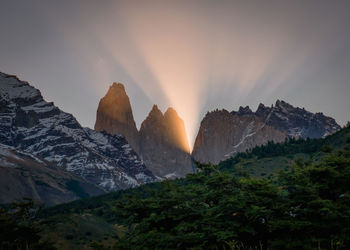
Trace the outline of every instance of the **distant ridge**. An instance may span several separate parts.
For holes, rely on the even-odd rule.
[[[257,145],[265,144],[269,141],[279,142],[284,141],[286,137],[301,138],[321,138],[338,131],[340,127],[333,118],[325,116],[321,113],[312,113],[302,108],[295,107],[282,100],[277,100],[274,106],[270,107],[260,104],[254,113],[248,106],[244,107],[239,107],[238,111],[217,110],[207,113],[201,123],[199,131],[196,138],[192,154],[193,158],[198,161],[203,162],[219,163],[222,160],[226,159],[239,152],[245,151]]]

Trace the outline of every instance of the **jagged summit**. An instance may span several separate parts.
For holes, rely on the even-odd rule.
[[[211,112],[208,112],[202,121],[195,142],[192,154],[195,159],[199,161],[216,163],[238,152],[244,151],[257,145],[264,144],[269,141],[273,141],[277,142],[282,141],[287,137],[302,138],[321,138],[333,133],[340,129],[340,127],[333,118],[325,116],[321,113],[312,113],[302,108],[295,107],[288,103],[282,100],[277,100],[274,105],[268,107],[260,103],[255,113],[248,106],[239,108],[237,112],[233,111],[230,113],[216,110]]]
[[[113,83],[110,87],[106,95],[100,100],[96,114],[95,131],[101,131],[103,130],[111,134],[120,134],[124,135],[134,150],[138,151],[138,139],[137,130],[132,111],[130,103],[129,98],[126,93],[124,85],[120,83]]]
[[[238,112],[239,115],[248,115],[253,114],[253,113],[249,106],[244,107],[240,106]]]
[[[124,91],[125,93],[125,88],[123,84],[118,82],[112,82],[114,83],[110,86],[110,90],[115,90]]]
[[[151,172],[147,170],[136,154],[130,147],[123,136],[119,135],[112,136],[104,132],[102,133],[82,127],[72,115],[62,111],[52,103],[44,101],[39,90],[13,76],[1,73],[0,78],[0,143],[37,156],[85,179],[108,190],[115,190],[134,186],[156,180]]]
[[[97,112],[97,116],[95,130],[104,130],[112,134],[120,133],[124,135],[131,145],[141,158],[148,168],[160,178],[170,178],[181,177],[192,171],[192,163],[189,153],[190,150],[185,129],[184,122],[173,108],[168,108],[164,114],[155,103],[145,119],[141,124],[140,131],[137,131],[130,104],[129,99],[122,84],[113,83],[105,96],[101,100]]]
[[[164,117],[163,113],[161,111],[156,104],[154,104],[151,110],[145,120],[150,119],[160,119]]]
[[[157,176],[164,178],[168,178],[183,177],[188,173],[192,172],[192,162],[189,153],[189,145],[188,143],[183,120],[179,117],[176,111],[172,108],[168,108],[164,115],[155,104],[146,119],[142,122],[139,134],[140,136],[140,154],[147,167]]]

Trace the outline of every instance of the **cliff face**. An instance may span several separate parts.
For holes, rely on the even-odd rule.
[[[261,103],[255,113],[248,107],[240,107],[238,111],[229,112],[225,110],[211,112],[206,115],[202,121],[200,127],[195,143],[192,154],[193,158],[201,162],[206,162],[217,163],[235,154],[265,143],[269,141],[282,142],[286,137],[303,138],[321,138],[333,133],[340,129],[340,127],[333,118],[327,117],[320,113],[314,114],[302,108],[295,107],[283,101],[277,100],[275,106],[270,107],[266,107]]]
[[[161,178],[170,178],[183,177],[188,173],[192,172],[192,163],[189,151],[190,151],[188,143],[183,120],[178,115],[174,109],[170,108],[163,114],[155,104],[148,116],[141,125],[140,131],[138,133],[134,120],[129,100],[123,85],[114,83],[110,88],[106,96],[101,99],[97,112],[97,117],[95,126],[95,130],[99,131],[103,130],[111,134],[115,134],[119,133],[125,136],[132,147],[139,155],[147,167],[156,175]]]
[[[267,124],[273,126],[282,131],[289,137],[302,138],[319,138],[324,137],[337,131],[341,128],[336,122],[333,118],[325,116],[321,113],[312,113],[308,111],[303,108],[295,107],[281,100],[276,100],[275,106],[267,107],[262,104],[260,104],[255,114],[257,116],[261,118]]]
[[[140,156],[143,160],[145,164],[156,176],[170,178],[183,177],[188,173],[192,172],[192,163],[189,151],[189,147],[185,131],[184,122],[178,115],[174,109],[170,108],[163,114],[155,104],[148,116],[141,125],[140,132]]]
[[[106,95],[100,100],[96,116],[95,131],[101,131],[103,130],[111,134],[121,134],[125,136],[129,143],[136,152],[138,152],[138,133],[134,119],[129,99],[125,91],[124,86],[120,83],[113,83],[110,87]]]
[[[115,190],[132,187],[156,180],[152,173],[148,170],[130,146],[122,135],[111,135],[104,132],[98,132],[81,126],[73,115],[63,112],[51,102],[45,102],[39,90],[13,76],[0,73],[0,144],[28,153],[53,164],[58,167],[107,190]]]
[[[333,118],[327,117],[320,113],[314,114],[302,108],[295,107],[283,101],[277,100],[274,106],[268,108],[261,103],[255,113],[248,106],[240,107],[238,111],[217,110],[209,113],[203,119],[193,148],[192,157],[196,160],[202,162],[210,162],[215,164],[238,153],[259,145],[265,144],[269,141],[282,142],[288,137],[301,138],[320,138],[338,131],[340,127]],[[139,132],[137,131],[133,117],[129,99],[122,84],[113,84],[106,95],[100,102],[97,113],[95,130],[104,130],[112,134],[118,133],[123,134],[150,170],[157,176],[162,178],[181,177],[188,173],[192,172],[192,165],[187,138],[183,122],[174,109],[170,108],[163,114],[155,104],[148,116],[142,124]]]
[[[283,141],[286,137],[284,133],[272,127],[265,124],[256,116],[249,114],[234,114],[230,113],[226,110],[217,110],[206,114],[206,115],[202,121],[200,127],[198,134],[196,138],[192,155],[194,159],[203,162],[210,162],[216,164],[222,160],[233,156],[235,153],[244,151],[257,145],[265,144],[270,140],[278,142]]]

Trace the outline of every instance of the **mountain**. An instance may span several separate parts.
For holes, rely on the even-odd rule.
[[[185,131],[184,123],[175,110],[170,108],[163,114],[155,104],[147,117],[141,125],[140,132],[140,155],[146,165],[156,176],[168,178],[181,177],[185,176],[188,173],[192,173],[192,161],[189,152],[190,152]]]
[[[259,118],[244,111],[244,113],[231,113],[226,110],[216,110],[212,112],[208,112],[202,121],[196,138],[192,155],[194,159],[203,162],[210,162],[216,164],[222,160],[230,157],[236,153],[244,151],[257,145],[266,144],[269,140],[278,141],[276,142],[284,141],[285,136],[282,132],[271,126],[267,125]]]
[[[156,180],[152,173],[148,170],[130,146],[122,135],[111,135],[104,132],[98,132],[88,128],[83,128],[73,116],[62,111],[51,102],[45,102],[39,90],[11,75],[0,73],[0,143],[31,154],[53,163],[65,170],[70,172],[79,177],[89,181],[107,190],[114,190],[131,187]]]
[[[323,115],[323,113],[315,113],[315,114],[305,110],[304,108],[295,107],[289,104],[282,100],[277,100],[274,106],[270,107],[266,107],[262,104],[259,104],[257,111],[256,110],[255,115],[259,117],[267,124],[273,126],[282,131],[289,137],[302,138],[322,138],[337,131],[341,128],[336,122],[333,118]]]
[[[209,162],[217,164],[222,160],[226,159],[239,152],[243,152],[257,145],[265,144],[269,141],[280,142],[289,137],[296,138],[321,138],[333,133],[340,129],[340,127],[333,118],[327,117],[320,113],[314,114],[302,108],[295,107],[283,101],[277,100],[275,106],[270,107],[266,107],[261,103],[255,113],[248,107],[240,107],[238,111],[216,110],[212,112],[208,112],[201,122],[200,128],[196,138],[192,154],[194,159],[201,162]]]
[[[138,147],[138,133],[134,119],[130,103],[129,98],[126,93],[124,86],[120,83],[113,83],[110,87],[106,95],[100,100],[96,116],[95,131],[101,131],[103,130],[111,134],[121,134],[125,136],[132,147],[137,151]]]
[[[134,120],[128,96],[123,85],[114,83],[109,89],[106,95],[101,99],[97,111],[95,129],[99,131],[105,131],[111,134],[123,134],[143,161],[148,169],[152,171],[158,178],[171,178],[182,177],[189,173],[193,172],[189,146],[183,121],[174,109],[170,108],[163,114],[155,104],[147,117],[142,123],[139,131],[137,131]]]
[[[24,197],[30,197],[36,202],[44,203],[49,206],[91,196],[94,196],[105,193],[105,190],[96,186],[96,185],[74,175],[53,164],[30,153],[15,149],[6,145],[0,144],[0,204],[12,202],[16,200],[20,201]]]
[[[182,179],[147,184],[131,190],[124,190],[84,199],[46,209],[42,217],[43,238],[55,242],[56,248],[80,249],[91,244],[91,240],[101,242],[106,248],[119,242],[126,245],[115,249],[124,249],[145,248],[145,243],[150,248],[186,248],[251,249],[315,249],[320,248],[329,249],[334,235],[341,237],[346,241],[339,241],[339,249],[349,249],[350,243],[348,235],[350,225],[348,216],[350,192],[349,182],[350,174],[350,125],[325,138],[305,140],[292,139],[282,143],[272,143],[254,148],[250,153],[243,153],[222,162],[218,166],[202,165],[203,170]],[[320,240],[320,232],[323,232],[323,240]],[[108,230],[107,224],[114,228]],[[213,247],[207,246],[210,241]],[[280,174],[281,169],[286,171]]]

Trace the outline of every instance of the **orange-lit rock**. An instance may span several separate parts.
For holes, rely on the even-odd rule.
[[[110,87],[106,95],[100,100],[96,116],[95,130],[99,131],[103,130],[111,134],[121,134],[125,136],[129,143],[136,152],[138,152],[138,133],[134,119],[130,103],[129,98],[126,93],[124,86],[120,83],[113,83]]]
[[[149,114],[142,124],[140,130],[140,156],[143,160],[145,164],[156,176],[170,178],[181,177],[192,172],[192,161],[189,152],[189,147],[186,134],[183,120],[178,115],[174,109],[170,108],[163,114],[155,104]]]
[[[242,152],[255,146],[265,144],[269,141],[281,142],[285,140],[286,136],[284,133],[272,127],[267,125],[259,118],[248,113],[244,115],[233,114],[228,112],[227,110],[216,110],[212,112],[208,112],[203,120],[202,120],[198,134],[196,138],[192,155],[194,159],[203,162],[210,162],[216,164],[223,160],[232,156],[238,152]]]
[[[173,108],[169,108],[164,114],[154,105],[148,116],[141,125],[140,131],[138,132],[135,124],[129,99],[122,84],[118,84],[114,83],[109,89],[108,93],[101,100],[99,104],[95,126],[95,130],[99,131],[103,130],[111,134],[119,133],[124,135],[132,147],[144,162],[147,168],[153,172],[157,176],[163,178],[171,178],[182,177],[192,172],[192,162],[190,154],[190,150],[185,129],[184,122]]]

